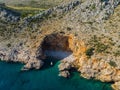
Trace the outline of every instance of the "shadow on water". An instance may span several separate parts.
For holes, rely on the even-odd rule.
[[[51,67],[55,66],[55,65],[59,60],[60,62],[60,60],[50,56],[47,57],[47,58],[43,60],[44,62],[44,64],[42,68],[40,69],[43,70],[48,69],[49,68],[53,68]]]
[[[77,74],[81,75],[80,74],[77,70],[78,69],[72,68],[70,70],[70,78],[72,78]]]

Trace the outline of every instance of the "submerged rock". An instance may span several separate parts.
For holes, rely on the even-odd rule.
[[[71,75],[70,74],[69,71],[65,70],[66,71],[61,71],[59,72],[59,76],[61,76],[67,78]]]

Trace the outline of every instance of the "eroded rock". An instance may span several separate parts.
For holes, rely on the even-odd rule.
[[[58,67],[59,67],[59,71],[67,70],[71,69],[71,64],[67,62],[63,61],[62,61]]]
[[[26,64],[25,64],[23,68],[21,70],[23,71],[33,69],[39,69],[43,66],[44,62],[40,60],[31,60]]]
[[[69,71],[65,70],[64,71],[60,71],[59,73],[59,77],[60,76],[67,78],[71,75],[70,74]]]

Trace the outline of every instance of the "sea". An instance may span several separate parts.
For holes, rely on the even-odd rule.
[[[88,80],[80,76],[80,75],[81,74],[76,71],[72,71],[71,73],[71,77],[69,78],[65,78],[58,76],[59,72],[58,70],[58,66],[60,63],[60,61],[59,60],[51,59],[47,58],[45,62],[47,62],[46,63],[42,69],[38,70],[21,71],[23,64],[10,62],[8,63],[1,61],[0,62],[0,90],[112,90],[111,85],[111,83],[105,83],[98,81],[92,79]],[[52,61],[54,65],[52,67],[50,64],[51,60]]]

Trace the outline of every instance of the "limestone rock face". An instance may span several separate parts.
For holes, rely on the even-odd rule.
[[[42,61],[39,59],[37,57],[34,51],[32,53],[29,48],[25,47],[23,47],[24,45],[23,46],[20,42],[19,44],[12,46],[11,45],[11,49],[6,47],[7,48],[2,49],[4,48],[0,47],[0,59],[5,61],[8,62],[12,62],[10,61],[15,62],[20,62],[24,64],[25,64],[23,68],[21,69],[23,70],[36,69],[40,69],[43,65],[44,64],[43,61]]]
[[[72,56],[70,55],[63,60],[59,66],[60,76],[69,77],[70,74],[69,71],[72,67],[76,68],[81,74],[81,76],[82,76],[89,79],[92,78],[103,81],[104,82],[116,82],[113,86],[113,88],[120,90],[120,71],[118,68],[111,66],[108,62],[110,59],[109,60],[101,58],[103,56],[103,53],[99,53],[102,54],[97,56],[102,56],[100,57],[96,57],[97,55],[93,56],[89,57],[86,55],[86,51],[89,46],[88,47],[86,43],[89,39],[93,37],[89,35],[95,35],[100,37],[100,35],[104,36],[104,40],[100,40],[105,43],[108,40],[105,40],[105,36],[109,37],[110,40],[113,34],[108,34],[110,33],[114,33],[116,36],[112,38],[113,41],[117,41],[119,47],[120,43],[119,45],[119,39],[113,39],[118,37],[119,35],[115,33],[116,31],[109,30],[105,30],[104,27],[104,20],[108,19],[109,16],[114,13],[114,9],[118,4],[119,6],[120,0],[81,0],[84,1],[78,0],[72,0],[72,2],[68,3],[46,10],[42,13],[37,15],[24,18],[23,22],[20,26],[19,30],[17,31],[21,31],[20,35],[24,36],[24,34],[25,34],[27,38],[26,39],[28,44],[23,44],[23,45],[18,41],[14,46],[10,47],[6,47],[6,43],[5,42],[0,41],[0,59],[6,61],[20,62],[25,64],[22,70],[36,69],[40,69],[44,63],[43,63],[42,59],[46,56],[44,52],[46,50],[53,50],[70,51],[72,54]],[[1,20],[12,21],[12,22],[17,21],[17,17],[8,12],[2,8],[0,8],[0,18]],[[34,27],[41,30],[37,31],[32,32],[33,36],[34,37],[32,37],[28,35],[30,30],[24,30],[27,31],[22,33],[22,30],[27,29],[29,25],[29,24]],[[45,21],[41,24],[41,23],[45,18],[49,19]],[[110,51],[115,48],[111,47],[110,46]],[[116,24],[115,24],[111,26],[115,26],[115,30],[116,30]],[[31,21],[36,21],[37,19],[36,25],[35,24],[36,23]],[[100,44],[99,46],[101,46],[100,42],[96,44]],[[110,42],[110,44],[115,44],[112,42]],[[55,19],[51,20],[51,19],[55,17]],[[38,24],[39,27],[35,26]],[[57,34],[56,33],[56,32],[61,32]],[[66,34],[61,34],[61,33],[65,33]],[[5,44],[2,45],[2,43],[5,43]],[[21,36],[17,35],[19,36],[17,39]],[[106,58],[107,56],[104,55]],[[104,51],[103,47],[102,48]]]
[[[33,69],[40,69],[43,65],[44,64],[43,61],[39,60],[31,60],[26,64],[25,64],[23,68],[21,70],[23,71]]]
[[[58,67],[59,67],[59,71],[68,70],[71,68],[71,64],[67,62],[62,61]]]
[[[31,21],[37,19],[41,21],[43,20],[43,17],[47,16],[45,17],[51,16],[55,14],[59,16],[60,15],[65,13],[73,9],[80,4],[80,1],[78,0],[73,1],[75,0],[71,1],[73,2],[69,2],[69,4],[64,3],[66,4],[62,4],[51,9],[49,9],[45,11],[44,12],[31,17],[32,16],[24,18],[25,23],[27,23],[27,24]]]
[[[66,62],[65,60],[61,61],[61,62],[58,67],[59,69],[59,76],[66,77],[66,78],[70,76],[70,72],[69,71],[72,67],[70,61],[69,63],[69,58]]]
[[[113,89],[116,90],[120,90],[120,82],[114,82],[116,83],[112,85]]]

